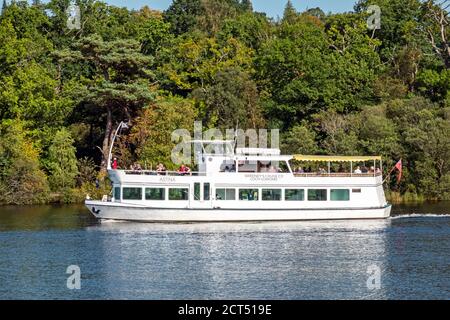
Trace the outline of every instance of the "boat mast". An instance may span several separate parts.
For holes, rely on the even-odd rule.
[[[127,129],[128,127],[128,125],[124,122],[122,120],[118,126],[114,134],[111,142],[109,154],[108,158],[108,162],[107,169],[110,170],[112,169],[111,165],[112,159],[112,153],[115,141],[120,130],[123,128]]]

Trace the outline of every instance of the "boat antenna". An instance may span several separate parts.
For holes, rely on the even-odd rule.
[[[121,130],[124,129],[128,129],[129,127],[129,122],[127,122],[121,121],[118,126],[114,134],[111,142],[109,154],[108,159],[108,164],[107,166],[108,170],[111,170],[112,154],[113,149],[115,142],[116,139],[119,134],[119,131],[121,134]]]
[[[239,121],[238,119],[236,126],[236,128],[234,136],[234,153],[236,154],[238,138],[239,122]]]

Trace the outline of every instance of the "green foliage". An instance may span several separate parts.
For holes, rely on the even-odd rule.
[[[284,153],[289,154],[301,154],[305,155],[312,154],[317,154],[319,151],[316,140],[317,136],[316,132],[312,130],[305,125],[297,125],[292,128],[288,133],[283,136],[282,141],[282,149]]]
[[[204,118],[207,122],[209,127],[216,126],[225,130],[234,127],[238,124],[240,128],[262,128],[264,123],[261,110],[257,88],[255,82],[250,78],[249,74],[237,69],[233,68],[220,71],[215,75],[213,83],[202,88],[196,89],[193,94],[200,106],[199,110],[204,110]]]
[[[178,167],[172,163],[171,156],[172,150],[178,142],[174,143],[171,139],[173,131],[179,129],[191,130],[196,119],[197,113],[194,107],[194,102],[191,100],[170,96],[165,98],[161,98],[143,110],[140,116],[136,120],[137,125],[133,127],[130,137],[130,142],[135,145],[139,146],[136,151],[140,163],[156,168],[156,165],[161,162],[166,164],[169,169],[178,169]],[[123,159],[118,158],[122,168],[127,168],[130,163],[124,163]]]
[[[378,55],[374,51],[378,43],[364,35],[360,34],[364,27],[363,20],[359,17],[341,15],[331,19],[326,27],[310,16],[299,17],[294,24],[282,24],[278,31],[279,36],[266,42],[261,49],[256,61],[259,79],[263,82],[275,103],[275,109],[266,110],[271,117],[281,117],[287,128],[293,119],[298,121],[323,109],[332,109],[342,113],[357,110],[361,107],[363,102],[373,97],[373,85],[377,72],[376,68],[380,63]],[[347,23],[345,19],[352,21]]]
[[[402,0],[358,0],[353,13],[326,14],[318,7],[299,12],[288,1],[282,19],[274,21],[262,13],[254,12],[250,0],[175,0],[164,13],[146,7],[136,10],[121,8],[97,0],[77,0],[81,13],[81,30],[68,30],[66,12],[71,0],[51,0],[46,3],[15,1],[3,6],[0,18],[0,158],[0,203],[39,203],[51,200],[65,202],[82,201],[86,195],[97,197],[110,193],[105,171],[112,133],[120,121],[128,121],[132,129],[121,134],[114,148],[120,166],[127,167],[137,160],[148,167],[161,161],[174,170],[170,156],[174,143],[170,140],[172,131],[179,128],[191,129],[195,120],[201,120],[206,127],[233,128],[278,128],[282,130],[282,148],[285,153],[340,154],[382,154],[387,168],[402,158],[404,163],[404,178],[398,186],[393,176],[388,182],[390,199],[450,199],[449,137],[450,105],[450,61],[448,12],[442,10],[436,1]],[[380,6],[382,13],[381,30],[368,30],[366,10],[371,3]],[[50,197],[47,177],[54,192]]]
[[[203,88],[214,81],[214,77],[220,72],[228,68],[236,68],[251,69],[253,51],[235,38],[229,38],[222,43],[219,43],[216,38],[206,38],[196,33],[193,37],[185,38],[178,38],[174,47],[168,48],[161,53],[158,63],[158,72],[162,80],[163,89],[171,90],[178,92],[188,93],[197,88]]]
[[[50,173],[49,181],[52,190],[61,192],[74,187],[75,185],[75,178],[79,174],[77,165],[76,150],[73,145],[74,141],[67,129],[61,129],[56,134],[48,151],[47,166],[48,170]]]
[[[176,35],[180,35],[188,32],[193,30],[197,23],[197,17],[203,13],[201,4],[201,0],[174,0],[171,5],[164,13],[164,20],[170,24],[172,33]]]
[[[170,32],[170,24],[165,22],[159,17],[150,17],[143,23],[139,30],[139,34],[138,38],[142,45],[142,52],[148,55],[154,55],[161,49],[163,45],[169,42],[172,38]]]
[[[18,121],[8,121],[4,120],[0,126],[0,204],[39,204],[47,201],[49,190],[47,180],[45,173],[41,170],[39,160],[39,152],[27,137],[22,124]]]
[[[110,147],[113,128],[114,116],[118,116],[117,122],[123,119],[131,119],[137,115],[138,110],[155,97],[154,91],[149,90],[150,85],[148,79],[152,76],[147,66],[153,62],[151,57],[142,54],[139,42],[132,40],[123,40],[105,41],[98,35],[83,38],[75,44],[75,50],[64,50],[57,53],[60,63],[84,63],[90,66],[89,79],[79,79],[85,81],[86,85],[74,92],[80,102],[86,105],[91,110],[91,114],[99,114],[106,118],[102,146],[102,169],[106,171],[108,154]]]

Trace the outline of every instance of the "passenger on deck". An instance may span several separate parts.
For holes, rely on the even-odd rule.
[[[158,174],[165,174],[167,170],[165,166],[161,163],[160,162],[157,166],[156,170]]]
[[[361,171],[363,174],[367,174],[368,172],[368,168],[365,166],[364,165],[361,169]]]
[[[269,170],[267,171],[270,173],[277,173],[278,172],[276,168],[274,166],[270,166]]]
[[[115,170],[117,170],[118,166],[117,158],[115,158],[113,159],[112,168]]]
[[[178,172],[179,173],[183,175],[189,174],[191,171],[191,169],[187,166],[183,164],[182,164],[179,169]]]
[[[358,165],[357,167],[354,171],[355,174],[361,174],[362,172],[360,167]]]
[[[326,170],[321,167],[319,167],[318,174],[325,174],[328,172]]]
[[[302,167],[298,167],[295,172],[295,173],[299,174],[303,174],[304,172],[303,168]]]
[[[377,175],[382,173],[381,169],[380,168],[376,168],[375,172]]]

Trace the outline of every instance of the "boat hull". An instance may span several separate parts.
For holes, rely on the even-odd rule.
[[[391,205],[379,208],[350,208],[328,209],[218,209],[186,209],[150,208],[151,207],[125,205],[98,201],[86,201],[86,206],[97,219],[128,221],[153,222],[165,223],[176,222],[192,223],[197,222],[242,222],[265,221],[290,221],[313,220],[332,220],[355,219],[385,219],[390,217],[391,209]]]

